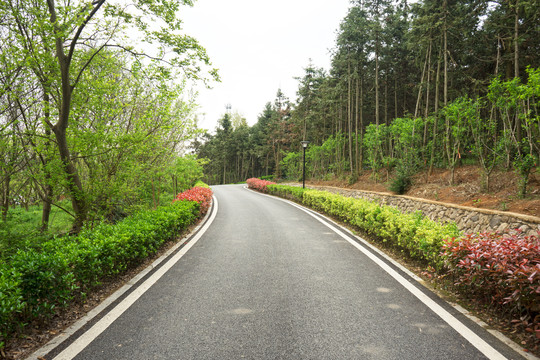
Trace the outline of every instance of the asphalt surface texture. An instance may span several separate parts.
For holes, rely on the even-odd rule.
[[[238,184],[212,187],[219,206],[215,218],[208,229],[185,255],[120,316],[87,346],[73,357],[78,360],[117,359],[338,359],[487,359],[485,355],[372,260],[313,216],[284,201],[250,191]],[[411,282],[482,336],[506,358],[517,359],[521,357],[410,278],[403,274]]]

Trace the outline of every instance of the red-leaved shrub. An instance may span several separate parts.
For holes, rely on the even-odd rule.
[[[469,234],[459,239],[448,240],[443,247],[444,251],[442,255],[446,258],[457,289],[474,299],[491,305],[507,313],[513,314],[516,319],[523,320],[527,318],[528,331],[533,332],[540,338],[540,240],[539,236],[525,236],[519,232],[511,234],[487,233],[477,234]]]
[[[246,184],[247,183],[249,188],[252,189],[266,193],[267,191],[267,185],[272,185],[276,183],[274,182],[273,182],[256,178],[251,178],[246,180]]]
[[[201,216],[205,214],[209,209],[213,193],[210,188],[200,187],[194,187],[177,195],[173,201],[177,201],[186,200],[191,201],[198,202],[200,206],[199,210]]]

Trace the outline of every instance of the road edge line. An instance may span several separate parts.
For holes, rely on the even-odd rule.
[[[308,214],[329,228],[363,253],[391,276],[428,307],[432,311],[449,325],[465,339],[491,360],[508,359],[473,331],[466,325],[430,298],[395,270],[367,249],[363,247],[363,245],[379,254],[422,286],[423,280],[364,239],[354,234],[348,229],[338,224],[324,215],[297,203],[280,197],[262,193],[252,190],[245,186],[244,189],[260,195],[265,196],[279,200],[289,204]],[[509,347],[519,355],[528,360],[539,360],[539,358],[530,353],[526,352],[513,341],[500,332],[496,330],[486,328],[486,324],[471,314],[465,309],[458,305],[449,302],[434,294],[440,299],[467,318],[481,327],[500,341]],[[340,229],[346,232],[362,243],[360,244],[344,234]],[[473,338],[477,341],[480,347],[473,342]],[[463,329],[465,333],[462,332],[458,329]],[[434,309],[439,309],[440,313]],[[433,292],[426,288],[427,291]]]
[[[88,332],[94,329],[99,324],[104,325],[103,321],[107,320],[107,324],[101,331],[103,331],[127,309],[180,259],[200,238],[207,230],[214,220],[218,211],[218,202],[214,195],[212,205],[210,210],[199,224],[188,234],[166,252],[139,273],[88,313],[46,344],[27,357],[26,360],[45,358],[65,341],[102,313],[110,306],[127,292],[136,286],[136,288],[105,315],[74,341],[53,358],[54,360],[71,359],[79,353],[99,335],[99,332],[89,341],[85,341],[85,345],[70,356],[65,357],[67,350],[80,343],[81,338],[86,337]],[[131,303],[113,318],[108,316],[115,311],[129,298]],[[137,285],[141,280],[157,267],[161,267],[158,270],[142,283]],[[140,287],[150,284],[142,292],[137,291]],[[179,252],[163,264],[162,263],[177,251]],[[134,293],[138,295],[135,299],[131,298]],[[183,246],[180,251],[177,250]],[[161,270],[166,267],[165,271]]]

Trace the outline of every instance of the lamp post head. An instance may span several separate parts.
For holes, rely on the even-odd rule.
[[[303,148],[307,148],[307,147],[309,143],[309,141],[303,140],[305,141],[301,141],[302,146]]]

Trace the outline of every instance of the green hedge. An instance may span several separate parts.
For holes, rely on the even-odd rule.
[[[197,180],[197,182],[192,186],[195,187],[199,187],[210,188],[210,186],[205,183],[201,180]]]
[[[39,249],[21,249],[4,263],[0,264],[0,349],[7,337],[33,319],[46,317],[52,314],[55,308],[67,305],[74,297],[83,296],[85,291],[99,284],[100,280],[125,271],[129,266],[137,264],[149,255],[155,253],[164,242],[169,240],[196,220],[199,214],[199,204],[191,201],[177,201],[170,205],[161,207],[151,211],[142,211],[116,224],[101,224],[94,228],[84,230],[76,237],[55,238],[42,244]]]
[[[303,194],[307,189],[301,187],[281,185],[268,185],[267,188],[269,193],[275,195],[289,199],[294,201],[301,202],[303,201]]]
[[[327,214],[347,223],[372,236],[374,240],[381,241],[408,253],[411,258],[422,261],[439,270],[443,265],[443,260],[440,256],[445,239],[461,236],[455,224],[451,223],[444,225],[422,216],[421,212],[409,213],[402,213],[398,209],[362,199],[347,197],[329,192],[282,185],[272,185],[268,187],[269,193],[301,202],[307,206]]]

